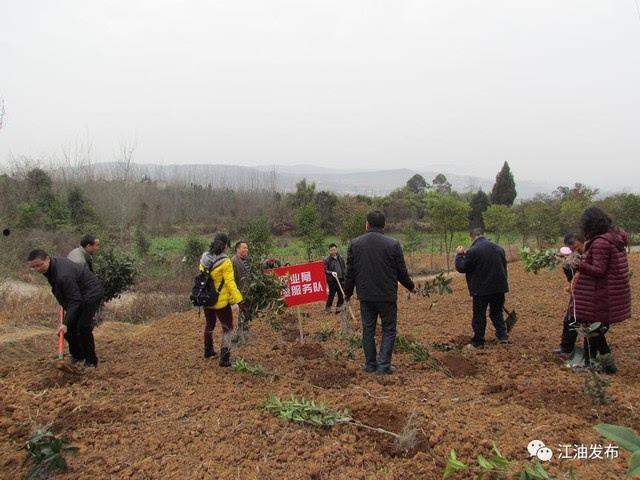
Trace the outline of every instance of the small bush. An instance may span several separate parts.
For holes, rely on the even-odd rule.
[[[102,284],[105,290],[103,301],[106,302],[118,297],[123,292],[130,288],[134,283],[138,273],[134,259],[124,253],[117,252],[113,250],[105,250],[98,257],[96,263],[96,273]]]

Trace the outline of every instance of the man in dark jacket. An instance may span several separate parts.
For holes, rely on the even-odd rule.
[[[486,315],[487,305],[489,309],[489,314],[496,331],[496,336],[501,343],[508,343],[508,334],[503,315],[503,310],[505,302],[505,295],[508,291],[507,264],[504,250],[498,245],[485,238],[481,228],[471,230],[472,246],[466,253],[462,246],[458,246],[456,252],[455,265],[458,272],[466,274],[468,288],[473,300],[473,309],[472,326],[474,335],[469,346],[483,349],[485,341]]]
[[[365,372],[393,373],[394,368],[390,365],[397,331],[397,299],[398,281],[411,292],[416,289],[407,271],[401,246],[397,240],[384,235],[385,217],[380,211],[374,211],[367,214],[366,233],[351,241],[347,256],[347,269],[345,279],[345,294],[347,303],[356,289],[359,300],[363,329],[362,339],[365,358]],[[378,315],[382,324],[382,339],[379,352],[376,356],[375,333]]]
[[[249,248],[247,242],[241,240],[236,243],[234,248],[235,253],[231,260],[232,260],[235,281],[245,301],[239,305],[240,312],[238,318],[238,327],[240,330],[247,331],[251,317],[251,309],[247,297],[248,292],[251,279],[251,264],[249,258]]]
[[[324,259],[324,263],[327,280],[328,290],[328,296],[325,308],[325,313],[330,313],[334,299],[337,293],[338,299],[336,306],[336,313],[340,313],[344,300],[340,286],[344,284],[344,275],[346,271],[346,268],[344,260],[338,253],[337,244],[333,243],[329,246],[329,255]],[[338,279],[333,275],[334,272]]]
[[[83,264],[78,264],[64,257],[50,257],[44,250],[32,250],[27,259],[29,267],[33,270],[43,274],[47,279],[52,289],[52,293],[65,312],[63,323],[60,327],[69,345],[69,350],[73,363],[82,362],[88,367],[96,367],[98,362],[95,350],[94,338],[92,333],[93,325],[93,318],[99,306],[104,293],[103,289],[96,275]]]
[[[94,272],[93,258],[100,248],[100,240],[92,235],[84,235],[80,241],[80,246],[74,249],[68,254],[67,258],[75,262],[75,263],[86,264],[91,272]]]

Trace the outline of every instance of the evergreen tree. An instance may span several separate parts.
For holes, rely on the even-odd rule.
[[[505,161],[504,165],[496,177],[496,180],[491,193],[491,203],[503,205],[512,206],[517,195],[514,179],[507,161]]]
[[[483,214],[491,204],[488,196],[481,188],[472,198],[470,202],[470,206],[471,208],[469,218],[469,225],[470,229],[477,228],[485,228]]]
[[[432,183],[432,187],[437,193],[448,194],[452,193],[452,186],[444,174],[440,173],[433,179]]]
[[[419,174],[416,174],[407,181],[406,186],[412,193],[417,194],[422,194],[428,187],[427,183],[423,176]]]

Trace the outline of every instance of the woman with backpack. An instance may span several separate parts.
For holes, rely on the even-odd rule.
[[[213,306],[204,308],[206,323],[204,333],[204,358],[216,357],[213,344],[213,333],[217,319],[222,325],[222,338],[219,365],[223,367],[231,367],[229,346],[230,340],[229,336],[233,329],[233,317],[231,305],[243,303],[243,297],[235,282],[232,260],[225,254],[230,245],[229,237],[223,233],[217,233],[214,238],[209,250],[202,255],[199,267],[201,272],[208,272],[213,282],[213,288],[217,295],[217,301]]]

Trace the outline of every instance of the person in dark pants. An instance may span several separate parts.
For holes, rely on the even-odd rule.
[[[563,265],[563,271],[569,283],[566,290],[571,296],[569,303],[563,322],[563,327],[560,344],[560,347],[553,350],[553,353],[560,355],[573,353],[577,336],[577,323],[573,311],[573,300],[572,287],[576,272],[569,264]],[[564,239],[564,245],[570,248],[577,255],[581,255],[584,251],[584,239],[578,233],[568,233]]]
[[[93,318],[101,302],[104,292],[103,288],[95,274],[84,264],[78,264],[64,257],[50,257],[44,250],[32,250],[28,256],[27,261],[30,269],[43,274],[47,279],[52,289],[52,293],[65,312],[63,323],[60,327],[68,343],[70,354],[74,363],[83,362],[85,367],[96,367],[98,363],[93,334]]]
[[[574,282],[573,295],[575,306],[575,314],[577,322],[587,325],[598,323],[599,327],[585,340],[585,355],[588,365],[600,355],[605,373],[616,373],[617,369],[605,336],[611,325],[624,321],[631,317],[631,300],[630,273],[626,250],[629,240],[628,234],[618,227],[613,225],[610,217],[600,208],[592,207],[585,210],[580,220],[581,232],[586,240],[584,253],[574,266],[578,277]]]
[[[219,365],[225,367],[231,367],[230,354],[231,333],[233,329],[233,317],[231,305],[236,303],[240,306],[243,301],[243,297],[236,283],[232,261],[227,257],[226,252],[230,246],[229,237],[223,233],[217,233],[208,251],[203,254],[200,260],[199,269],[204,272],[208,271],[213,282],[213,287],[218,293],[217,303],[211,307],[204,308],[206,324],[204,331],[204,358],[212,358],[217,356],[213,344],[213,334],[217,319],[219,319],[222,327],[222,338]]]
[[[503,315],[503,310],[505,302],[505,295],[508,291],[507,264],[504,250],[498,245],[486,239],[481,228],[475,228],[470,233],[472,245],[467,252],[462,246],[457,246],[455,262],[456,270],[461,273],[465,273],[468,288],[473,300],[473,308],[472,327],[474,334],[469,345],[476,348],[483,348],[485,343],[486,315],[487,307],[489,307],[489,314],[495,329],[496,336],[501,343],[508,343],[508,334]]]
[[[343,258],[338,253],[337,244],[333,243],[329,247],[329,255],[324,260],[325,270],[327,279],[328,291],[328,296],[325,308],[325,313],[331,313],[332,306],[334,299],[337,293],[338,299],[336,305],[336,313],[340,312],[344,302],[344,298],[340,286],[344,284],[344,274],[346,270],[346,266]],[[334,277],[333,273],[336,273],[337,279]]]
[[[352,240],[348,249],[345,282],[345,301],[349,301],[356,289],[359,301],[363,328],[362,340],[365,357],[365,372],[391,373],[395,370],[391,363],[393,350],[397,331],[397,299],[398,281],[411,292],[416,289],[407,271],[401,246],[398,241],[384,235],[385,215],[377,210],[367,214],[366,233]],[[381,319],[382,329],[382,339],[379,353],[376,353],[375,334],[378,315]]]

